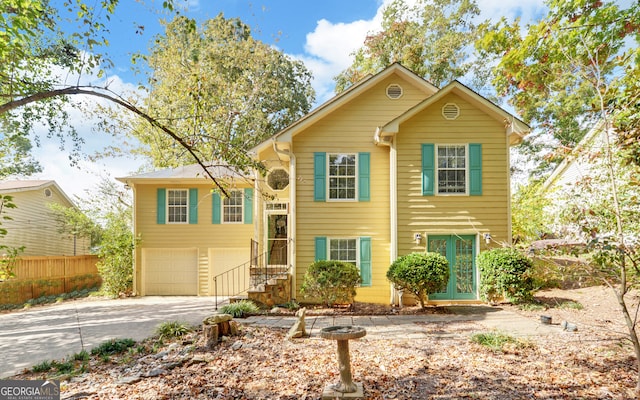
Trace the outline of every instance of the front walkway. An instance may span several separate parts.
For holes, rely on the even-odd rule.
[[[475,305],[471,306],[450,306],[444,307],[450,312],[446,314],[394,315],[362,316],[306,316],[305,323],[307,332],[312,337],[319,337],[321,329],[329,326],[344,325],[361,326],[365,328],[369,339],[423,339],[435,336],[453,336],[445,329],[436,329],[438,324],[444,324],[466,322],[474,322],[489,330],[496,330],[516,336],[521,337],[553,335],[560,333],[562,329],[557,325],[546,325],[513,312],[496,307]],[[241,323],[249,325],[289,329],[298,318],[292,316],[254,316],[244,319],[237,319]],[[429,329],[424,329],[427,324],[435,324]]]

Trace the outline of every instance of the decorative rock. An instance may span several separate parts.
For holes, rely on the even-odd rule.
[[[155,377],[167,373],[167,371],[163,369],[159,368],[157,368],[152,370],[146,374],[146,377]]]
[[[230,333],[232,335],[238,335],[239,331],[240,328],[238,323],[235,321],[229,321]]]
[[[234,318],[231,315],[227,314],[215,314],[215,315],[208,317],[203,320],[203,324],[206,325],[212,325],[230,321]]]
[[[209,325],[205,324],[203,327],[205,347],[210,350],[218,343],[219,337],[218,325]]]
[[[570,323],[566,321],[562,321],[561,326],[563,330],[570,332],[574,332],[578,330],[577,325]]]
[[[296,313],[297,320],[290,329],[286,337],[287,340],[291,340],[293,338],[298,338],[303,337],[307,335],[305,323],[306,308],[300,308]]]
[[[239,341],[235,341],[231,347],[232,350],[236,351],[243,347],[243,343]]]
[[[132,376],[124,377],[118,380],[117,384],[120,385],[126,385],[136,383],[138,382],[143,378],[139,375],[136,375]]]

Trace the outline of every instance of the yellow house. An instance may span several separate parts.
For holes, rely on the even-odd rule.
[[[25,256],[65,256],[86,255],[90,254],[90,239],[59,232],[59,225],[48,205],[54,203],[67,207],[77,207],[54,180],[9,180],[0,182],[0,194],[11,196],[16,207],[3,210],[3,214],[12,219],[2,221],[2,228],[7,230],[7,235],[0,239],[0,244],[10,247],[24,247],[24,251],[19,254]]]
[[[229,223],[221,235],[214,224],[192,230],[189,224],[183,223],[178,234],[168,234],[165,227],[141,226],[145,222],[154,225],[157,189],[172,182],[163,180],[141,190],[133,179],[122,178],[136,189],[136,232],[142,234],[142,255],[138,254],[135,261],[142,264],[142,281],[151,272],[144,256],[145,248],[166,252],[184,243],[195,243],[191,264],[199,274],[190,273],[190,280],[197,280],[198,294],[211,294],[203,281],[209,279],[214,271],[229,269],[230,265],[222,256],[218,259],[226,265],[217,267],[210,248],[222,253],[238,248],[238,261],[263,254],[266,265],[287,265],[291,274],[292,297],[301,300],[299,292],[306,266],[319,259],[337,259],[354,263],[360,270],[362,281],[355,298],[362,302],[390,303],[398,299],[386,277],[389,265],[399,256],[415,251],[437,251],[449,258],[452,272],[446,291],[431,296],[434,301],[466,301],[478,299],[479,274],[475,265],[475,255],[487,247],[511,241],[509,147],[520,142],[530,127],[457,81],[439,89],[397,63],[377,74],[367,78],[322,105],[287,128],[252,149],[252,154],[267,167],[267,175],[255,178],[250,196],[252,209],[251,225],[242,230]],[[173,187],[186,189],[192,187],[186,180],[177,179]],[[252,238],[256,242],[253,254],[246,245]],[[206,218],[207,211],[198,211],[199,222]],[[170,293],[169,285],[156,294]],[[198,202],[202,204],[204,195],[198,191]],[[177,276],[180,272],[167,266]],[[144,231],[157,229],[152,235]]]

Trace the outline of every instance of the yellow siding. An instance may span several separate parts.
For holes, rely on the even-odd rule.
[[[509,182],[508,149],[504,126],[459,97],[451,94],[401,126],[397,139],[398,167],[398,254],[402,255],[413,251],[424,250],[425,242],[417,246],[413,241],[413,233],[430,234],[480,234],[489,232],[495,241],[508,243],[510,239],[509,228]],[[482,166],[483,192],[481,196],[451,195],[421,196],[421,147],[423,143],[453,144],[482,143]],[[448,102],[455,102],[460,108],[460,118],[452,121],[444,119],[441,114],[441,107]],[[485,247],[484,241],[481,241],[481,249]]]
[[[296,292],[298,293],[307,267],[315,260],[315,237],[372,237],[372,286],[359,288],[356,301],[384,303],[389,302],[390,286],[385,276],[390,263],[389,147],[374,145],[373,138],[376,128],[395,118],[424,98],[424,94],[396,77],[390,77],[296,136],[293,142],[293,150],[297,158],[298,175],[297,188],[297,233],[296,242],[297,260]],[[313,152],[344,152],[342,153],[370,152],[371,202],[313,202]],[[386,96],[386,87],[392,83],[398,83],[404,88],[404,94],[400,99],[392,100]]]
[[[245,247],[249,250],[254,231],[253,224],[212,224],[212,196],[210,183],[204,183],[200,185],[188,184],[179,185],[171,184],[135,185],[135,234],[140,240],[136,252],[136,265],[135,288],[139,294],[141,290],[141,269],[142,265],[141,252],[143,248],[197,248],[201,256],[209,254],[209,248],[234,248]],[[176,189],[198,188],[198,224],[157,224],[157,188]],[[199,295],[207,295],[209,288],[208,282],[203,282],[204,278],[208,276],[210,268],[203,260],[199,260]]]
[[[13,202],[18,208],[5,209],[6,213],[13,220],[2,220],[2,228],[7,229],[8,233],[2,240],[2,244],[11,247],[25,246],[25,251],[20,255],[29,256],[62,256],[85,255],[89,254],[90,242],[88,238],[77,237],[75,241],[72,235],[58,232],[58,226],[48,205],[52,203],[57,203],[67,207],[72,206],[54,187],[50,185],[51,197],[45,196],[44,189],[40,188],[12,193],[5,193],[13,197]]]

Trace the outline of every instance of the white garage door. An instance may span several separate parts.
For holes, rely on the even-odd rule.
[[[198,279],[197,269],[198,267],[198,251],[195,247],[186,249],[143,249],[142,254],[142,269],[143,293],[146,295],[197,295]]]

